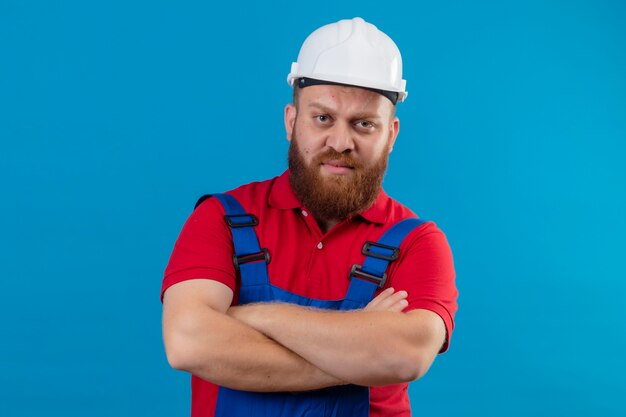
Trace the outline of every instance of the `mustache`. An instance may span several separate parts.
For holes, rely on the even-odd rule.
[[[321,165],[323,163],[327,161],[334,160],[339,161],[354,168],[362,168],[363,166],[360,162],[353,158],[349,155],[345,153],[340,153],[335,150],[331,148],[315,158],[313,162],[317,165]]]

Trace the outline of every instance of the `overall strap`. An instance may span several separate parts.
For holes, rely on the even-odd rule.
[[[399,256],[399,247],[406,236],[414,229],[427,221],[416,218],[409,218],[400,221],[387,230],[379,239],[377,242],[366,242],[363,247],[362,252],[366,257],[362,266],[357,264],[353,265],[350,274],[350,285],[348,289],[344,303],[344,309],[362,308],[373,299],[374,294],[377,289],[384,287],[387,277],[386,271],[390,263],[396,260]]]
[[[222,205],[226,214],[224,218],[231,231],[234,249],[233,262],[236,270],[240,273],[242,285],[256,285],[269,283],[267,268],[267,264],[270,260],[269,253],[266,248],[260,248],[257,236],[253,228],[259,223],[257,217],[252,214],[246,212],[238,201],[232,196],[228,194],[215,194],[202,196],[196,205],[196,207],[208,198],[212,196],[218,199]]]

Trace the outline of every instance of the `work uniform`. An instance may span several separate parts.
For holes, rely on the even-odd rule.
[[[410,211],[381,192],[372,207],[334,227],[324,234],[314,219],[296,198],[290,185],[287,171],[279,177],[267,181],[245,185],[228,193],[245,211],[259,219],[254,229],[259,246],[267,251],[269,263],[264,260],[254,263],[263,265],[274,293],[294,295],[297,303],[320,302],[323,309],[325,300],[345,300],[354,276],[350,274],[355,264],[361,266],[367,260],[363,252],[364,242],[377,242],[391,227],[404,219],[417,217]],[[446,350],[453,327],[453,317],[457,307],[452,258],[445,236],[431,221],[413,228],[400,244],[398,258],[390,263],[386,270],[387,278],[382,289],[391,286],[398,290],[404,289],[409,293],[407,311],[415,309],[428,309],[442,317],[448,333],[442,352]],[[233,289],[235,296],[233,304],[238,303],[242,282],[233,264],[233,231],[224,219],[226,212],[224,202],[217,198],[209,198],[197,207],[185,224],[177,241],[163,280],[162,293],[173,284],[190,279],[205,278],[221,282]],[[406,384],[369,388],[369,416],[408,416],[410,412]],[[194,376],[192,380],[192,417],[220,415],[218,398],[231,396],[226,390]],[[348,386],[335,397],[362,397],[360,387]],[[332,394],[332,389],[314,395]],[[341,308],[346,302],[338,302],[336,308]],[[244,287],[242,294],[250,294]],[[297,401],[298,396],[290,395]],[[321,413],[312,415],[332,415]]]

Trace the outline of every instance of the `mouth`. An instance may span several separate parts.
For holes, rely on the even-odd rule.
[[[354,166],[342,161],[338,160],[329,160],[322,162],[321,166],[323,170],[331,174],[339,175],[343,175],[351,173],[354,170]]]

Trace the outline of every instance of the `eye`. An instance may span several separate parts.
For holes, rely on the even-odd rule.
[[[371,130],[375,127],[373,123],[366,120],[361,120],[356,123],[356,125],[357,127],[363,130]]]
[[[316,115],[315,118],[318,121],[322,123],[326,123],[330,121],[330,117],[329,116],[325,114],[320,114],[322,115]]]

